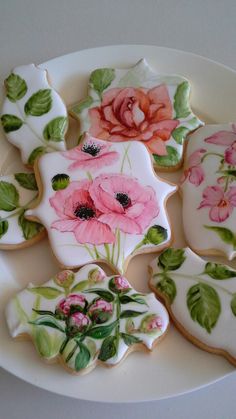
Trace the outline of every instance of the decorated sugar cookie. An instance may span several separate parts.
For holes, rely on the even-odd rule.
[[[183,196],[183,220],[185,235],[189,245],[194,251],[194,249],[200,254],[225,254],[229,260],[233,259],[236,255],[236,161],[236,128],[235,124],[229,124],[225,125],[209,125],[202,128],[192,135],[189,141],[187,152],[183,181],[181,189]]]
[[[113,366],[119,363],[128,353],[140,349],[152,349],[166,333],[169,321],[167,312],[163,305],[155,298],[154,294],[141,294],[134,290],[125,277],[116,275],[116,276],[107,277],[104,271],[96,265],[87,265],[76,273],[66,270],[59,273],[44,285],[36,287],[31,284],[10,301],[6,310],[6,317],[11,336],[15,338],[25,336],[31,338],[40,356],[46,360],[54,362],[60,359],[71,372],[82,374],[90,372],[98,363],[107,366]]]
[[[12,249],[29,246],[40,239],[45,235],[45,230],[41,224],[26,219],[24,215],[26,210],[29,208],[38,196],[38,190],[34,174],[32,173],[16,173],[13,175],[8,175],[0,177],[0,249]]]
[[[108,143],[86,135],[84,143],[71,150],[62,153],[58,152],[45,155],[39,159],[37,174],[41,187],[40,200],[34,209],[27,211],[27,216],[42,223],[47,229],[53,252],[63,267],[74,268],[93,261],[104,261],[120,272],[125,271],[129,258],[135,254],[159,250],[169,245],[171,238],[171,232],[165,208],[167,198],[176,191],[177,187],[159,179],[153,172],[149,153],[143,144],[138,142],[114,143]]]
[[[204,260],[199,257],[188,248],[184,249],[179,249],[169,248],[151,263],[150,268],[151,277],[150,282],[150,288],[160,297],[164,299],[171,317],[181,333],[200,348],[213,353],[221,355],[228,359],[232,364],[236,366],[236,271],[230,267],[222,264]]]
[[[47,77],[47,72],[33,64],[16,67],[5,81],[6,97],[3,106],[1,120],[3,128],[9,141],[14,145],[20,149],[22,160],[27,166],[32,166],[36,157],[46,152],[56,150],[65,150],[65,135],[67,128],[68,120],[66,107],[58,93],[50,86]]]
[[[134,140],[143,142],[152,155],[154,166],[160,170],[173,170],[178,168],[182,162],[184,142],[188,133],[199,127],[202,123],[192,112],[189,101],[190,91],[190,84],[185,78],[178,76],[170,76],[158,74],[152,70],[144,58],[138,62],[135,66],[124,70],[107,68],[97,69],[90,74],[88,96],[71,108],[71,115],[79,119],[80,123],[81,134],[87,131],[95,137],[112,142],[129,141]]]

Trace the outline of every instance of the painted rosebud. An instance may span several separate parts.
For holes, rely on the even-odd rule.
[[[112,315],[113,309],[113,307],[111,303],[106,301],[102,299],[98,299],[89,307],[88,312],[88,314],[92,321],[99,324],[104,323],[110,319]]]
[[[142,321],[140,327],[140,332],[147,333],[154,333],[162,328],[162,321],[161,317],[154,314],[150,314],[150,315],[145,316]]]
[[[70,287],[73,283],[75,278],[75,276],[73,272],[69,270],[65,270],[60,272],[53,278],[53,279],[56,284],[61,287],[65,288],[65,289]]]
[[[113,292],[118,293],[126,293],[131,289],[130,286],[130,285],[125,277],[121,276],[117,276],[112,278],[111,279],[109,282],[109,287]]]
[[[150,227],[145,236],[144,240],[145,244],[149,244],[148,243],[152,244],[157,245],[161,243],[167,239],[167,230],[161,226],[159,225],[155,225],[151,227]]]
[[[70,294],[69,296],[60,300],[56,307],[56,309],[55,314],[56,314],[58,318],[64,319],[72,313],[72,312],[81,311],[84,309],[87,304],[87,302],[84,296],[79,294]]]
[[[77,334],[78,333],[83,333],[88,329],[91,324],[91,321],[88,316],[83,313],[79,312],[75,312],[77,313],[73,313],[69,318],[68,323],[68,332],[70,336],[73,336]]]
[[[93,284],[100,283],[104,280],[105,276],[104,272],[99,268],[95,268],[95,269],[90,270],[88,274],[88,280],[90,284]]]

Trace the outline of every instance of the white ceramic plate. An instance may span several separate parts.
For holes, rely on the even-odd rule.
[[[117,368],[107,369],[99,367],[90,374],[82,377],[73,376],[64,371],[59,365],[47,365],[38,357],[32,344],[28,342],[15,342],[9,337],[4,318],[4,307],[9,298],[31,281],[36,284],[42,283],[58,271],[58,266],[50,251],[46,238],[44,241],[26,250],[0,252],[0,365],[8,371],[29,382],[50,391],[80,399],[109,402],[148,401],[179,395],[214,382],[231,373],[235,369],[222,358],[202,351],[187,341],[172,327],[163,342],[149,355],[142,353],[133,353]],[[184,52],[153,46],[128,45],[105,47],[81,51],[54,59],[41,65],[48,70],[53,85],[63,97],[67,105],[74,103],[85,96],[88,77],[91,70],[98,67],[118,67],[122,68],[133,65],[141,58],[145,57],[154,68],[161,73],[180,74],[188,78],[192,85],[192,103],[194,111],[206,122],[229,122],[235,120],[236,102],[236,72],[221,65],[198,56]],[[136,289],[142,292],[147,290],[147,264],[153,257],[153,254],[134,258],[129,265],[127,276]],[[17,150],[12,148],[5,140],[2,133],[0,147],[0,165],[2,174],[9,173],[22,168]],[[179,197],[176,195],[169,200],[168,206],[175,237],[174,246],[185,246],[181,221],[181,206]],[[72,122],[69,137],[76,139],[76,123]],[[174,181],[178,180],[180,173],[162,176]]]

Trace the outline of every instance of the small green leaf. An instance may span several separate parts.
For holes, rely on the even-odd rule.
[[[117,352],[117,337],[115,336],[109,336],[105,338],[102,344],[98,358],[100,360],[105,362],[106,361],[111,358],[115,356]]]
[[[182,118],[186,118],[191,112],[191,110],[189,104],[190,86],[188,81],[185,81],[178,85],[174,98],[174,107],[176,115],[175,116],[177,119]]]
[[[47,113],[48,113],[52,106],[52,104],[51,89],[40,89],[29,98],[24,107],[24,110],[26,115],[37,116],[41,116]]]
[[[90,96],[88,96],[88,97],[82,100],[77,104],[72,107],[70,111],[73,113],[77,114],[81,113],[84,109],[88,108],[92,105],[93,101],[93,98]]]
[[[7,79],[5,80],[6,94],[6,95],[10,101],[15,102],[20,99],[23,98],[27,91],[27,85],[24,79],[23,79],[18,75],[11,73]]]
[[[55,315],[52,311],[46,310],[41,310],[33,308],[32,311],[36,313],[36,314],[43,315],[47,315],[55,317]]]
[[[170,304],[172,304],[176,296],[177,292],[175,283],[172,278],[171,278],[166,275],[164,275],[162,280],[157,283],[156,285],[156,289],[162,294],[164,294],[164,296],[168,298]]]
[[[38,287],[28,288],[27,290],[32,293],[35,294],[37,294],[49,300],[55,299],[56,298],[60,295],[64,293],[63,292],[55,288],[51,287],[46,287],[40,286],[42,287]]]
[[[35,148],[31,153],[28,159],[28,163],[31,165],[33,165],[36,159],[37,158],[42,155],[45,154],[46,150],[46,148],[42,146],[38,146],[40,147]]]
[[[171,134],[174,139],[178,144],[182,145],[184,140],[186,137],[190,130],[189,128],[182,126],[183,127],[178,127],[172,131],[172,134]]]
[[[114,295],[110,292],[106,290],[93,288],[90,290],[85,291],[85,293],[94,293],[101,297],[102,298],[106,301],[108,302],[112,302],[114,299]]]
[[[38,189],[34,173],[16,173],[14,176],[18,183],[24,188],[30,190],[37,191]]]
[[[69,185],[70,181],[70,177],[66,174],[62,173],[63,174],[58,174],[54,176],[51,180],[53,190],[55,190],[55,191],[64,189]]]
[[[42,327],[43,328],[38,328],[35,330],[34,337],[34,341],[36,348],[38,352],[42,357],[49,358],[52,356],[52,344],[50,336],[46,329]]]
[[[0,239],[6,234],[8,230],[9,224],[7,220],[0,220]]]
[[[153,157],[156,163],[160,166],[165,166],[169,167],[172,166],[176,166],[180,161],[180,157],[178,153],[177,149],[171,146],[166,146],[167,155],[162,156],[156,155],[158,154],[153,154]]]
[[[58,142],[64,140],[64,136],[67,129],[68,124],[68,120],[67,117],[64,117],[60,116],[62,117],[57,117],[50,121],[45,127],[43,131],[43,136],[46,141],[51,141]]]
[[[16,209],[19,205],[19,194],[16,188],[13,184],[4,181],[0,181],[0,210],[8,211],[12,211]]]
[[[123,333],[121,333],[121,337],[122,337],[124,341],[127,346],[130,346],[134,344],[142,342],[141,339],[135,336],[129,334]]]
[[[116,326],[118,322],[118,320],[117,320],[105,326],[100,326],[92,328],[86,332],[86,336],[89,336],[95,339],[102,339],[110,335],[112,331]]]
[[[158,266],[161,267],[166,270],[175,270],[179,269],[181,265],[182,265],[186,258],[185,256],[184,249],[167,248],[159,257],[158,262]]]
[[[101,96],[102,92],[111,84],[115,77],[115,70],[113,69],[105,68],[103,69],[99,69],[95,70],[91,73],[90,80],[89,80],[91,85],[97,93]]]
[[[218,234],[218,235],[221,239],[223,241],[228,244],[234,245],[235,240],[234,235],[231,230],[228,229],[224,227],[212,226],[210,226],[204,225],[205,228],[214,232]]]
[[[227,266],[220,264],[209,262],[207,264],[206,262],[204,273],[205,273],[211,277],[211,278],[220,280],[227,279],[231,278],[236,277],[236,271],[230,270]]]
[[[90,352],[86,346],[81,342],[79,342],[78,345],[80,350],[75,359],[75,369],[77,372],[85,368],[88,364],[90,360]]]
[[[150,243],[156,245],[158,245],[167,239],[168,235],[167,229],[159,225],[153,225],[153,226],[149,228],[144,238],[144,243]]]
[[[234,294],[232,299],[231,302],[231,308],[232,312],[234,315],[235,317],[236,315],[236,294]]]
[[[57,320],[50,316],[45,316],[47,315],[40,317],[33,321],[29,321],[29,325],[30,324],[37,326],[45,326],[53,328],[58,330],[64,333],[65,333],[65,331],[63,327],[61,325]]]
[[[146,312],[141,312],[133,310],[125,310],[121,312],[120,317],[121,318],[129,318],[138,317],[138,316],[143,314],[147,312],[145,311]]]
[[[125,304],[133,302],[140,304],[144,304],[147,305],[146,301],[142,298],[137,296],[137,297],[134,295],[121,295],[119,298],[121,304]]]
[[[80,282],[74,286],[73,287],[71,290],[71,292],[83,291],[88,286],[89,282],[88,280],[85,280]]]
[[[22,230],[23,235],[26,240],[29,240],[36,236],[44,230],[44,228],[40,223],[32,221],[27,220],[24,216],[25,211],[23,210],[18,219],[18,223]]]
[[[212,328],[216,325],[218,319],[221,311],[221,306],[219,297],[215,289],[207,284],[203,283],[197,283],[188,290],[187,297],[187,304],[189,312],[193,321],[198,322],[201,327],[205,328],[208,333],[211,333]]]
[[[4,130],[6,133],[18,130],[19,129],[20,129],[24,122],[18,117],[14,115],[9,114],[5,114],[1,116],[1,120],[2,126]]]

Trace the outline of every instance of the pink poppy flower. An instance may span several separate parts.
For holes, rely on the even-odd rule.
[[[98,220],[108,225],[113,229],[118,228],[125,233],[136,234],[141,234],[150,224],[153,218],[157,216],[159,212],[159,208],[157,203],[155,191],[149,186],[141,186],[137,180],[130,176],[122,174],[102,174],[95,179],[91,185],[89,191],[96,207],[101,213]]]
[[[111,165],[117,161],[119,157],[119,153],[115,151],[110,151],[111,145],[108,143],[92,137],[87,134],[82,144],[66,152],[62,153],[66,158],[75,161],[67,168],[70,170],[78,169],[91,170],[96,170],[102,167]]]
[[[206,142],[208,143],[225,146],[229,146],[225,151],[225,153],[224,158],[226,163],[232,165],[236,165],[236,125],[232,123],[232,130],[234,131],[228,131],[224,130],[220,131],[205,139]]]
[[[203,154],[207,151],[204,149],[198,149],[191,154],[188,160],[188,166],[189,166],[184,172],[183,179],[182,177],[181,182],[183,182],[188,178],[190,183],[194,184],[195,186],[199,186],[205,178],[205,174],[203,169],[201,166],[201,160],[203,156]]]
[[[76,307],[81,309],[81,310],[85,308],[86,302],[86,300],[84,296],[80,294],[70,294],[69,296],[60,300],[58,304],[57,303],[56,312],[57,314],[61,314],[65,316],[69,315],[71,308],[75,308]]]
[[[101,220],[99,220],[101,213],[95,206],[89,192],[92,182],[88,180],[84,180],[80,181],[71,182],[67,188],[56,192],[54,196],[50,199],[50,203],[60,218],[52,223],[51,227],[61,232],[73,232],[77,241],[82,244],[87,243],[97,245],[107,243],[112,243],[115,241],[115,237],[109,226]]]
[[[228,192],[224,193],[224,190],[219,186],[209,186],[204,189],[203,194],[203,199],[200,204],[198,208],[199,209],[206,207],[210,207],[209,216],[212,221],[218,222],[222,222],[226,220],[230,216],[232,212],[234,207],[236,207],[236,187],[230,187]]]
[[[89,131],[93,136],[110,141],[117,142],[135,140],[143,141],[150,151],[159,155],[167,155],[165,142],[170,138],[173,130],[179,125],[179,121],[173,119],[173,110],[167,87],[163,84],[150,89],[142,88],[113,88],[106,91],[103,95],[101,106],[89,109],[89,114],[91,125]]]

